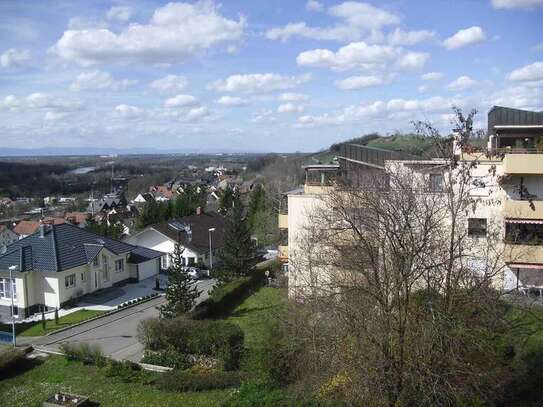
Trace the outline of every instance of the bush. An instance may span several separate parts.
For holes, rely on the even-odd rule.
[[[95,345],[90,345],[86,343],[74,344],[67,343],[60,346],[61,351],[65,354],[65,357],[69,360],[76,360],[81,361],[85,364],[92,364],[100,367],[105,365],[106,359],[103,354],[99,346]]]
[[[208,298],[197,305],[190,315],[191,319],[196,319],[217,318],[226,314],[233,309],[249,296],[253,291],[264,283],[265,279],[264,272],[256,270],[251,276],[240,278],[220,286],[215,287]]]
[[[162,351],[146,351],[142,360],[142,363],[173,368],[173,369],[182,370],[190,368],[193,364],[191,358],[187,355],[179,352],[174,349],[167,349]]]
[[[105,367],[105,375],[109,377],[116,377],[127,383],[134,382],[139,380],[141,371],[141,367],[137,364],[133,362],[127,360],[121,361],[117,361],[109,358]]]
[[[141,343],[149,350],[157,351],[174,348],[179,353],[191,355],[205,355],[220,359],[223,363],[224,370],[233,370],[238,369],[244,340],[244,333],[238,325],[225,321],[203,320],[199,321],[181,318],[170,320],[149,319],[142,321],[138,329],[138,337]]]
[[[237,371],[233,372],[215,372],[207,374],[196,374],[180,371],[172,371],[163,374],[159,377],[156,383],[157,387],[162,390],[179,392],[196,391],[201,391],[213,389],[222,389],[239,386],[245,377],[243,373]]]
[[[9,348],[0,352],[0,376],[2,376],[22,361],[23,361],[26,354],[26,350],[18,348]]]

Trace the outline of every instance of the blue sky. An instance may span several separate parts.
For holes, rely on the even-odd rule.
[[[485,126],[486,111],[495,104],[543,111],[543,0],[408,0],[357,2],[302,0],[164,2],[152,1],[3,1],[0,7],[0,148],[66,147],[151,148],[176,151],[313,151],[344,139],[376,131],[383,134],[412,130],[411,120],[429,120],[445,132],[449,126],[452,105],[480,110],[478,125]]]

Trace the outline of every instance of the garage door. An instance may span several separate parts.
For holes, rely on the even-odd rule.
[[[138,279],[139,281],[156,276],[158,274],[159,270],[159,261],[158,259],[154,259],[146,262],[140,263],[138,265]]]

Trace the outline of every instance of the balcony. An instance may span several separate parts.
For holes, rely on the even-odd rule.
[[[278,225],[280,229],[288,229],[288,214],[279,214],[278,217]]]
[[[278,256],[280,261],[287,261],[288,259],[288,246],[278,246]]]
[[[543,245],[525,245],[507,244],[506,242],[504,255],[506,263],[523,264],[543,264]]]
[[[515,219],[536,219],[540,220],[543,219],[543,201],[532,201],[532,204],[528,201],[513,200],[507,199],[504,206],[504,213],[506,218]]]
[[[543,175],[543,153],[540,151],[532,153],[518,153],[506,154],[503,163],[504,173],[510,175]]]

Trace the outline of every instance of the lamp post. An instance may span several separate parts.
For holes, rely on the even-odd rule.
[[[212,244],[211,235],[215,230],[215,228],[210,228],[208,229],[209,235],[209,249],[210,261],[209,266],[210,264],[210,270],[213,269],[213,263]]]
[[[15,325],[14,304],[14,283],[12,273],[17,269],[17,265],[14,265],[9,267],[9,277],[10,281],[9,282],[10,286],[11,298],[11,306],[12,328],[12,340],[13,346],[16,346],[16,338]]]

